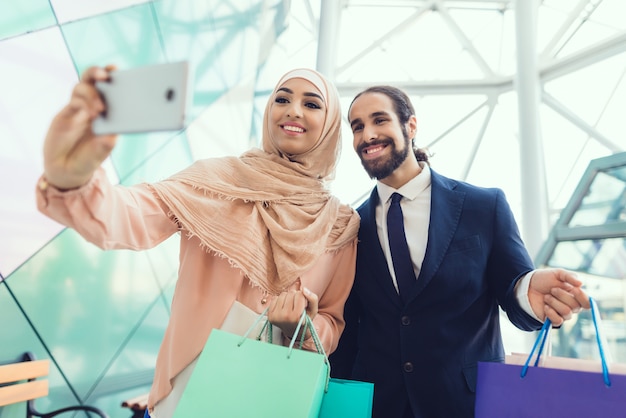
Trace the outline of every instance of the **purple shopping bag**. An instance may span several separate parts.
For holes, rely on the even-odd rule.
[[[606,362],[604,351],[599,334],[597,308],[592,300],[592,318],[596,329],[596,339],[600,350],[601,364],[600,371],[569,370],[583,364],[574,359],[568,364],[567,358],[559,358],[559,368],[551,368],[548,361],[539,367],[540,357],[547,334],[551,325],[547,319],[524,365],[487,362],[479,362],[476,395],[475,418],[554,418],[561,417],[576,418],[603,417],[601,418],[626,417],[626,375],[612,373]],[[539,343],[541,345],[533,366],[529,366]],[[625,366],[620,364],[617,368],[621,373]]]

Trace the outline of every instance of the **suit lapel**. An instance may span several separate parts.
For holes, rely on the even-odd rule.
[[[439,175],[431,170],[431,207],[427,246],[421,270],[417,280],[417,285],[408,300],[411,300],[418,296],[434,277],[446,253],[458,226],[466,193],[455,191],[456,182]]]
[[[388,267],[380,242],[377,231],[376,218],[376,208],[379,198],[376,186],[372,192],[369,199],[360,209],[361,223],[359,234],[361,237],[359,245],[359,254],[367,259],[360,264],[367,266],[369,273],[362,276],[371,278],[376,281],[383,290],[384,294],[391,299],[398,308],[402,308],[402,302],[394,286],[389,272]]]

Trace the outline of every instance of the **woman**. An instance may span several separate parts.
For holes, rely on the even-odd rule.
[[[333,177],[341,147],[341,124],[339,98],[335,89],[321,74],[309,69],[297,69],[284,74],[271,95],[264,113],[262,148],[249,150],[240,156],[202,160],[161,182],[131,186],[110,185],[101,166],[115,145],[116,135],[94,136],[91,123],[105,108],[94,86],[96,81],[106,80],[112,67],[86,70],[73,92],[70,101],[53,119],[44,143],[44,173],[37,186],[37,204],[41,212],[78,232],[86,239],[104,249],[147,249],[157,245],[176,232],[181,232],[179,275],[172,303],[171,316],[158,356],[148,406],[152,418],[169,418],[212,328],[234,329],[231,319],[249,311],[257,315],[269,306],[268,320],[282,331],[284,344],[293,334],[300,315],[305,308],[312,319],[326,352],[330,354],[336,347],[344,325],[343,306],[353,282],[359,217],[354,211],[329,193],[326,182]],[[314,344],[307,337],[304,348],[314,350]]]

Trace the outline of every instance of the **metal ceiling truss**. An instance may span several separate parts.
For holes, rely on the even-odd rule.
[[[577,115],[544,90],[545,83],[573,73],[584,68],[626,52],[626,30],[586,48],[564,55],[563,50],[585,23],[589,21],[603,0],[578,0],[541,52],[537,54],[536,35],[538,7],[551,7],[548,1],[538,0],[483,1],[461,0],[378,0],[321,0],[319,28],[318,69],[336,79],[411,26],[417,24],[428,13],[438,13],[445,25],[482,72],[483,78],[462,80],[413,80],[393,83],[412,96],[447,95],[486,95],[486,101],[463,116],[441,136],[433,140],[430,145],[436,143],[486,105],[488,109],[462,176],[467,177],[500,95],[517,90],[519,103],[520,157],[527,161],[538,161],[542,167],[543,155],[538,115],[540,103],[544,104],[614,153],[625,150],[616,140],[605,136],[594,126]],[[508,12],[515,12],[518,62],[516,74],[504,74],[491,68],[472,40],[455,20],[452,13],[453,9],[493,10],[504,14]],[[340,34],[339,20],[342,12],[349,8],[382,6],[386,8],[393,7],[413,8],[413,12],[369,45],[357,52],[344,64],[337,66],[335,56]],[[546,193],[545,174],[541,169],[529,179],[527,174],[522,180],[524,224],[528,226],[524,233],[531,249],[537,249],[545,235],[549,210],[547,201],[536,196]],[[373,84],[367,82],[335,82],[341,97],[351,97]]]

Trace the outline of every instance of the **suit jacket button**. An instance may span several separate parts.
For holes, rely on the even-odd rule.
[[[409,316],[402,316],[401,321],[402,325],[406,326],[409,325],[410,325],[411,321]]]
[[[403,364],[403,368],[405,372],[409,373],[413,371],[413,364],[411,362],[407,362]]]

